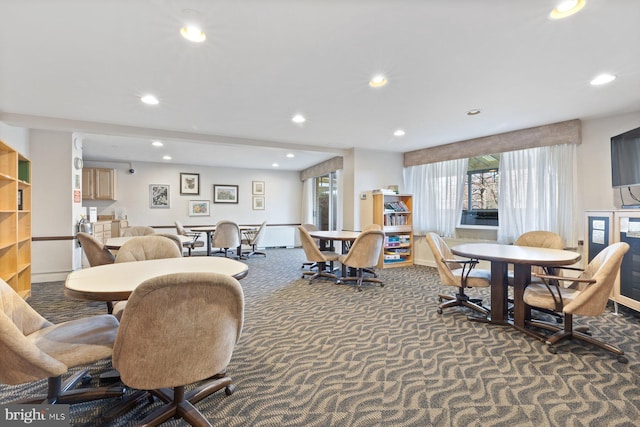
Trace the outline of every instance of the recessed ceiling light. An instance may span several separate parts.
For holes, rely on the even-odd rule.
[[[394,135],[400,137],[400,136],[404,136],[405,135],[405,131],[401,129],[397,129],[394,133]]]
[[[374,76],[369,82],[369,86],[375,88],[377,88],[385,86],[388,82],[385,76],[381,74]]]
[[[479,109],[473,109],[466,112],[467,115],[472,116],[477,115],[481,113],[481,110]]]
[[[153,141],[152,140],[152,145],[156,147],[162,147],[163,145],[164,144],[160,141],[157,140]]]
[[[276,168],[279,167],[279,164],[277,163],[274,163],[273,162],[272,167]]]
[[[299,114],[297,114],[292,117],[292,121],[295,123],[300,124],[304,123],[306,120],[306,119],[303,115]]]
[[[172,157],[168,155],[164,155],[163,158],[165,160],[171,160],[172,158]]]
[[[186,39],[190,41],[199,43],[205,41],[206,37],[205,33],[198,27],[194,25],[186,25],[180,29],[181,35]]]
[[[159,100],[153,95],[148,94],[141,97],[141,101],[146,104],[151,105],[157,105],[159,102]]]
[[[611,82],[616,79],[616,76],[609,74],[602,74],[595,77],[595,78],[591,80],[590,84],[595,86],[599,85],[603,85]]]
[[[292,153],[289,153],[285,155],[287,156],[285,157],[289,158],[293,158],[296,156]]]
[[[574,14],[581,10],[585,5],[585,0],[564,0],[559,2],[555,8],[550,12],[549,17],[552,19],[560,19],[565,18]]]

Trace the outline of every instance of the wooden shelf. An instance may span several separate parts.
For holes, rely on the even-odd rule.
[[[31,166],[31,161],[0,140],[0,278],[10,285],[16,292],[24,298],[29,297],[31,290]],[[18,201],[21,197],[20,206]]]
[[[364,210],[361,206],[361,212],[373,218],[362,217],[361,226],[371,223],[380,225],[385,233],[385,244],[378,263],[378,268],[388,268],[403,267],[413,265],[413,239],[412,216],[412,195],[382,194],[373,193],[367,194],[365,201],[373,204]]]

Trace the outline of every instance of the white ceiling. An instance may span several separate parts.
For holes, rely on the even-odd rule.
[[[177,163],[267,168],[277,161],[283,169],[299,170],[355,147],[400,152],[576,118],[587,119],[640,110],[640,0],[588,0],[582,12],[560,22],[547,19],[555,0],[231,0],[227,1],[197,0],[0,0],[0,120],[9,124],[84,132],[85,160],[160,161],[165,152]],[[201,45],[180,38],[179,29],[195,9],[208,37]],[[591,87],[589,80],[604,71],[618,75],[612,85]],[[388,75],[389,85],[379,89],[370,88],[367,81],[379,71]],[[143,105],[138,97],[151,92],[161,100],[158,106]],[[309,120],[303,125],[295,125],[289,119],[300,112]],[[162,139],[166,146],[159,150],[150,146],[151,139]],[[478,107],[483,112],[470,118],[464,112]],[[397,127],[406,130],[405,137],[392,136]],[[294,159],[285,159],[286,152],[297,154]]]

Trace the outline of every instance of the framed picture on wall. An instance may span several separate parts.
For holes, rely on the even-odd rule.
[[[238,204],[238,185],[217,185],[213,184],[213,191],[214,195],[213,200],[214,203],[231,203]]]
[[[200,195],[199,174],[195,173],[180,173],[180,195]]]
[[[255,195],[265,195],[265,185],[264,181],[252,181],[252,194]]]
[[[252,196],[253,202],[252,206],[253,210],[264,210],[265,208],[265,197],[263,196]]]
[[[149,184],[149,208],[170,208],[170,186],[162,184]]]
[[[189,209],[188,216],[210,216],[210,204],[209,200],[189,200]]]

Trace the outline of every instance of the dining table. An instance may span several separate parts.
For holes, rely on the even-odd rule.
[[[149,279],[167,274],[189,272],[215,272],[231,276],[239,280],[247,276],[248,266],[241,262],[226,258],[218,257],[179,257],[181,258],[158,259],[108,264],[73,271],[66,278],[64,292],[66,296],[76,299],[95,301],[113,301],[126,300],[137,286]]]
[[[206,242],[207,240],[207,254],[209,257],[212,253],[212,236],[216,229],[216,225],[209,226],[202,226],[190,227],[190,232],[205,232],[207,235]],[[254,226],[239,226],[241,233],[245,231],[253,231],[258,228]],[[238,249],[238,257],[241,257],[241,245]]]
[[[541,335],[527,329],[525,324],[530,317],[530,309],[526,305],[523,298],[525,289],[531,280],[531,267],[535,265],[549,268],[567,266],[580,261],[581,257],[580,253],[574,251],[502,244],[494,243],[467,243],[451,247],[451,252],[455,255],[472,259],[489,261],[491,266],[491,284],[490,291],[491,297],[490,317],[484,318],[469,316],[470,320],[484,321],[501,325],[509,325],[539,339],[544,339]],[[508,265],[513,263],[513,320],[509,319],[508,312]]]
[[[309,231],[309,235],[313,238],[318,239],[319,241],[320,250],[326,250],[335,251],[334,241],[341,241],[341,254],[346,254],[348,251],[350,246],[356,239],[360,235],[361,231],[341,230],[318,230],[316,231]],[[346,277],[347,273],[347,267],[342,264],[341,272],[343,277]]]
[[[106,240],[105,245],[108,249],[115,250],[119,250],[121,246],[130,240],[141,236],[123,236],[119,237],[111,237]],[[189,236],[179,235],[175,235],[178,237],[182,244],[189,242],[193,239]]]

